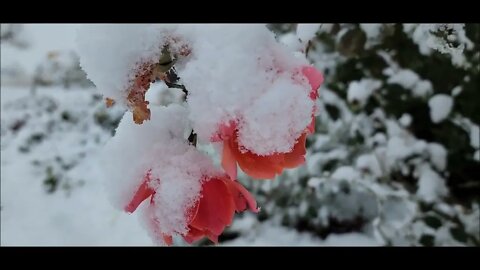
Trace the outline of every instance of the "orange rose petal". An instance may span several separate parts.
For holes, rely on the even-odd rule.
[[[166,245],[171,246],[173,243],[173,239],[171,235],[163,234],[162,235],[163,239]]]
[[[236,137],[232,137],[229,141],[230,148],[238,164],[243,171],[248,175],[253,178],[260,179],[273,179],[277,174],[281,174],[283,170],[282,165],[283,161],[281,155],[261,156],[252,153],[248,151],[244,153],[240,152]]]
[[[244,197],[238,189],[236,185],[235,186],[236,181],[225,178],[227,179],[222,179],[228,188],[231,195],[234,201],[236,210],[237,212],[241,212],[247,208],[247,203]]]
[[[234,197],[237,209],[237,212],[241,212],[241,211],[245,210],[247,205],[252,212],[257,213],[258,213],[259,209],[257,208],[257,204],[255,199],[248,190],[244,187],[238,182],[233,180],[231,185],[232,185],[237,192]]]
[[[196,228],[192,226],[189,226],[189,232],[183,237],[186,242],[190,244],[204,237],[205,233],[203,231]]]
[[[263,157],[259,156],[249,153],[243,153],[245,154],[236,155],[238,164],[243,171],[248,175],[253,178],[258,179],[273,179],[276,175],[281,173],[283,170],[275,161],[270,161],[269,157]]]
[[[207,233],[207,238],[209,239],[216,244],[218,244],[218,239],[219,235],[214,235],[216,234],[209,233],[208,235]]]
[[[221,164],[223,168],[230,178],[230,179],[235,180],[237,179],[237,163],[230,147],[229,143],[225,140],[223,147],[222,161]]]
[[[140,186],[136,192],[134,196],[127,206],[123,210],[129,213],[133,213],[142,202],[146,199],[154,194],[154,190],[148,186],[148,179],[149,181],[148,174],[144,179],[144,181]]]
[[[214,234],[220,235],[223,231],[226,225],[232,224],[235,206],[228,189],[223,181],[216,179],[211,179],[203,184],[202,191],[202,196],[199,202],[199,206],[197,214],[190,224],[194,227],[207,229]]]
[[[323,75],[315,68],[311,66],[305,66],[302,68],[302,72],[307,79],[308,79],[312,89],[311,96],[314,99],[318,97],[318,89],[323,82]]]
[[[310,123],[307,127],[307,131],[311,134],[315,133],[315,118],[312,114],[312,119]]]
[[[293,149],[292,152],[286,153],[284,156],[285,163],[284,164],[285,168],[293,168],[297,167],[301,165],[305,162],[306,147],[306,138],[307,134],[303,133],[298,140]]]

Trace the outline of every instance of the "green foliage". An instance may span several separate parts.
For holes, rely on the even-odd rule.
[[[316,66],[324,72],[325,81],[320,90],[320,114],[317,119],[316,134],[308,139],[308,166],[289,171],[271,183],[253,183],[253,189],[263,210],[259,216],[260,220],[277,218],[282,225],[293,227],[301,231],[309,231],[324,238],[333,233],[377,231],[386,245],[404,244],[428,246],[457,244],[478,245],[480,237],[477,233],[467,230],[468,224],[478,229],[478,203],[480,199],[480,160],[473,155],[480,150],[471,141],[471,129],[480,123],[480,55],[480,24],[466,24],[463,31],[473,46],[465,46],[466,42],[460,38],[452,39],[453,35],[462,36],[449,26],[426,31],[417,25],[413,27],[400,24],[386,24],[379,27],[379,34],[373,38],[362,25],[350,24],[334,24],[329,27],[323,26],[312,43],[308,55]],[[440,169],[434,164],[435,154],[420,151],[403,156],[391,164],[387,162],[385,155],[381,156],[388,147],[389,140],[394,137],[419,145],[439,144],[447,150],[446,169]],[[427,169],[445,181],[448,191],[430,203],[419,191],[421,172]],[[349,84],[363,79],[373,79],[381,82],[381,87],[372,93],[363,104],[355,100],[348,102]],[[452,97],[454,106],[448,117],[439,123],[433,123],[430,114],[429,99],[438,94],[445,94]],[[415,86],[404,81],[399,84],[389,79],[401,71],[407,71],[427,86],[427,91],[422,94],[415,93]],[[380,164],[378,169],[358,167],[359,158],[367,154]],[[432,49],[425,51],[427,38],[438,38],[438,46],[446,46],[443,52]],[[334,179],[333,175],[342,170],[354,170],[353,179]],[[453,54],[448,51],[464,46],[463,53],[464,61],[453,61]],[[290,25],[273,25],[272,29],[281,34],[296,30]],[[411,122],[406,125],[400,123],[399,119],[407,114],[411,117]],[[392,125],[402,129],[401,134],[392,134]],[[321,61],[325,59],[333,59],[335,64],[326,64]],[[417,39],[422,30],[424,39]],[[437,233],[450,235],[438,238]],[[417,31],[415,37],[411,31]]]

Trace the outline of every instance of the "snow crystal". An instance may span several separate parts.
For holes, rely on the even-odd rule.
[[[128,88],[131,86],[136,71],[141,65],[156,62],[160,57],[165,38],[164,32],[167,28],[166,26],[138,24],[93,24],[91,25],[84,25],[79,28],[77,38],[77,50],[80,57],[80,63],[89,78],[105,96],[117,100],[119,104],[124,104]]]
[[[447,151],[443,145],[436,143],[429,143],[427,147],[428,150],[430,154],[430,159],[432,163],[438,170],[443,171],[445,170],[446,166],[447,158],[446,160],[447,155]]]
[[[307,42],[313,38],[319,29],[321,24],[298,24],[297,27],[296,33],[299,39],[304,42]]]
[[[368,99],[373,93],[375,91],[379,88],[380,88],[382,84],[380,81],[371,79],[363,79],[359,81],[354,81],[349,84],[347,97],[349,102],[358,101],[361,106],[365,105]]]
[[[428,103],[430,110],[430,116],[433,123],[439,123],[445,119],[446,118],[447,118],[451,111],[453,106],[453,100],[451,96],[443,94],[438,94],[430,98],[430,99]]]
[[[423,200],[427,202],[434,202],[447,195],[448,195],[448,190],[445,181],[438,173],[431,169],[428,165],[424,164],[424,165],[420,167],[420,177],[418,181],[418,185],[417,196]]]
[[[131,113],[127,112],[121,121],[115,135],[106,145],[102,157],[102,163],[107,186],[116,207],[123,209],[133,197],[148,171],[150,171],[150,186],[155,190],[154,201],[162,207],[155,208],[153,215],[160,221],[160,226],[164,234],[181,233],[186,233],[185,211],[192,206],[198,198],[201,186],[202,175],[215,175],[215,171],[209,159],[199,152],[186,141],[187,113],[183,107],[174,103],[167,107],[152,107],[152,115],[156,120],[147,122],[142,125],[136,125],[131,120]]]

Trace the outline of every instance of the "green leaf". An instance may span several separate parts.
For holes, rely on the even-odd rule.
[[[454,239],[458,241],[463,243],[467,243],[468,239],[468,236],[464,230],[458,227],[454,228],[452,228],[451,227],[450,232]]]
[[[432,215],[428,216],[427,215],[424,219],[424,223],[425,221],[426,225],[435,229],[438,229],[442,224],[441,220],[437,217]]]
[[[434,246],[434,242],[435,238],[433,235],[423,234],[419,241],[423,246],[427,246],[429,247]]]

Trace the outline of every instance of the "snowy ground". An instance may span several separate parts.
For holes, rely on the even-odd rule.
[[[91,132],[83,131],[68,126],[58,127],[52,133],[42,133],[43,124],[54,118],[54,114],[48,115],[32,114],[23,127],[14,134],[10,134],[12,124],[18,116],[25,113],[25,109],[9,109],[9,105],[30,99],[28,90],[2,87],[1,93],[2,107],[1,194],[1,241],[2,245],[145,245],[151,243],[135,218],[127,216],[113,209],[106,197],[106,193],[98,176],[98,168],[95,161],[95,153],[99,148],[92,144],[96,134],[104,142],[109,134],[99,129]],[[60,89],[41,89],[55,98],[60,110],[91,96],[91,92],[83,89],[64,92]],[[45,181],[48,177],[45,167],[53,167],[53,175],[62,172],[55,164],[60,156],[67,166],[78,161],[78,164],[58,177],[61,181],[56,191],[48,194]],[[29,152],[23,153],[20,149],[32,134],[45,134],[46,138],[39,143],[31,146]],[[80,153],[85,153],[86,158],[76,158]],[[88,142],[83,144],[84,139]]]

